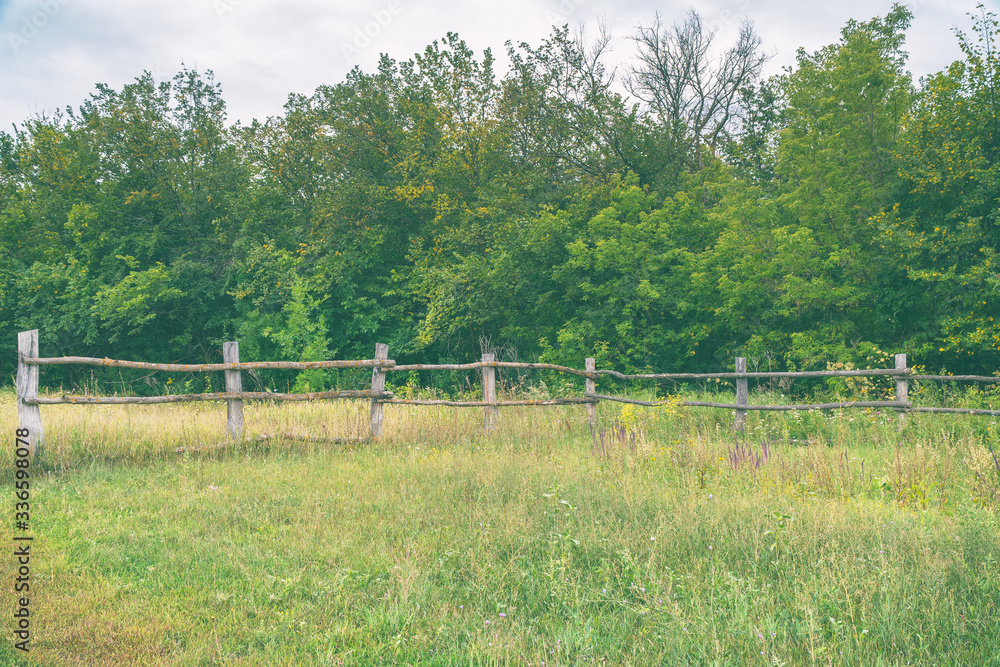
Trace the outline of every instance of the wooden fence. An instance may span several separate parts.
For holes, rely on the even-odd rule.
[[[825,410],[851,408],[883,408],[896,410],[902,423],[907,412],[955,413],[998,416],[1000,410],[924,407],[914,407],[909,400],[908,387],[910,381],[955,381],[1000,382],[1000,376],[942,376],[914,374],[908,366],[905,354],[896,354],[894,369],[787,372],[746,372],[746,358],[736,357],[735,373],[682,373],[626,374],[611,370],[597,370],[594,358],[587,358],[583,370],[551,364],[496,361],[493,354],[483,354],[480,361],[466,364],[419,364],[399,365],[388,357],[388,345],[376,343],[374,359],[338,361],[295,362],[280,361],[240,362],[237,341],[223,344],[223,364],[167,364],[82,357],[40,358],[39,353],[38,330],[19,332],[16,398],[19,427],[28,433],[29,450],[34,456],[44,437],[39,406],[49,404],[151,404],[224,399],[227,403],[227,431],[230,438],[240,438],[243,428],[243,400],[299,401],[366,398],[370,400],[371,438],[381,438],[383,427],[383,408],[385,404],[424,405],[483,408],[484,426],[488,431],[496,423],[498,407],[514,406],[585,405],[589,424],[596,425],[598,402],[607,401],[646,406],[672,405],[734,410],[734,430],[742,432],[747,411]],[[71,364],[177,372],[224,372],[226,392],[145,397],[106,397],[80,396],[38,397],[39,366]],[[895,377],[895,401],[852,401],[833,403],[786,405],[749,405],[748,380],[753,379],[851,377],[883,377]],[[241,371],[257,369],[329,369],[372,368],[371,390],[345,390],[292,394],[265,392],[243,392]],[[603,376],[626,380],[700,380],[717,379],[736,380],[736,403],[690,401],[645,401],[598,393],[595,384]],[[479,370],[481,375],[482,401],[467,401],[402,399],[385,390],[386,372],[443,370]],[[559,372],[585,378],[584,396],[544,400],[497,400],[495,378],[496,368],[527,369]]]

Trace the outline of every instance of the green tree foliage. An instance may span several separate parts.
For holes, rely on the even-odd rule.
[[[291,283],[278,287],[279,274],[258,263],[260,246],[271,246],[293,259],[294,272],[305,280],[304,289],[319,302],[331,338],[346,355],[370,355],[372,341],[380,337],[399,351],[448,346],[447,338],[458,332],[467,348],[490,317],[477,290],[456,299],[454,287],[462,274],[482,285],[490,284],[483,267],[509,213],[522,205],[521,182],[509,160],[497,111],[501,92],[488,51],[481,62],[456,35],[450,35],[403,64],[384,57],[375,75],[353,70],[343,84],[320,87],[311,98],[292,97],[283,116],[251,128],[246,141],[267,146],[256,158],[266,188],[278,193],[277,206],[256,226],[255,239],[245,242],[245,260],[234,291],[249,327],[282,311]],[[282,211],[291,213],[280,238],[270,236]]]
[[[716,294],[706,291],[702,303],[714,303],[715,325],[728,327],[727,340],[754,355],[771,354],[793,366],[822,368],[827,361],[851,360],[859,341],[898,341],[901,312],[884,312],[891,306],[899,307],[906,276],[875,245],[876,229],[868,220],[889,204],[897,178],[894,154],[913,92],[904,66],[903,37],[911,14],[898,4],[887,16],[862,23],[851,20],[843,30],[841,41],[812,54],[799,51],[797,68],[769,85],[781,87],[786,106],[781,113],[773,185],[758,184],[765,168],[757,168],[749,183],[736,187],[715,212],[728,222],[712,250],[704,254],[699,279],[713,281]],[[773,125],[774,117],[759,122]]]
[[[966,57],[915,89],[905,67],[904,35],[912,15],[897,4],[884,17],[847,22],[837,43],[799,57],[786,73],[762,81],[763,46],[750,25],[718,60],[710,58],[713,36],[694,11],[668,29],[658,19],[632,37],[637,50],[623,87],[606,61],[610,37],[603,28],[594,40],[559,27],[537,45],[508,43],[509,69],[450,33],[402,63],[384,55],[374,73],[353,69],[343,81],[290,97],[281,115],[243,125],[228,125],[221,88],[210,75],[187,70],[159,83],[148,72],[119,90],[102,85],[78,108],[29,120],[0,139],[0,324],[9,341],[17,330],[41,328],[45,354],[103,355],[150,360],[218,360],[222,341],[239,339],[244,359],[368,358],[376,341],[388,343],[395,359],[468,361],[487,340],[531,357],[577,366],[593,354],[601,365],[636,371],[727,369],[736,354],[769,359],[775,367],[822,368],[829,362],[866,362],[874,349],[907,351],[914,362],[989,373],[1000,367],[1000,274],[997,227],[1000,88],[995,15],[981,8],[971,36],[957,35]],[[344,378],[317,370],[296,376],[262,373],[252,382],[319,391]]]
[[[739,101],[735,124],[739,127],[733,131],[721,145],[721,154],[725,162],[733,166],[741,179],[752,185],[759,185],[766,188],[773,185],[776,173],[778,135],[785,122],[784,110],[786,102],[779,79],[775,78],[743,86],[739,92]]]
[[[904,264],[908,277],[929,295],[923,317],[923,335],[913,339],[930,362],[955,369],[1000,369],[1000,169],[1000,58],[997,53],[998,16],[980,4],[971,35],[957,32],[965,58],[930,78],[908,121],[899,152],[900,169],[906,180],[900,198],[879,220],[882,231],[881,244]]]
[[[11,265],[17,268],[11,289],[17,298],[7,301],[4,322],[8,329],[44,328],[48,351],[98,352],[150,359],[212,358],[228,323],[229,300],[226,294],[227,258],[238,229],[231,212],[247,177],[226,121],[220,85],[194,71],[184,70],[171,81],[156,83],[148,72],[118,91],[102,85],[78,110],[27,121],[4,149],[5,198],[0,209],[0,230]]]
[[[609,47],[610,37],[604,26],[594,43],[588,43],[582,33],[572,39],[567,27],[558,28],[536,48],[522,41],[516,49],[508,42],[508,54],[511,61],[511,74],[505,82],[501,119],[511,142],[512,156],[519,171],[531,177],[536,196],[532,200],[537,204],[562,203],[573,194],[572,183],[579,179],[600,181],[615,173],[622,175],[629,171],[638,174],[643,183],[649,184],[661,177],[666,157],[653,129],[643,123],[637,107],[614,90],[615,73],[604,65],[603,59]]]
[[[711,356],[700,347],[713,334],[691,296],[692,275],[701,251],[713,242],[719,230],[708,212],[716,202],[719,187],[713,182],[717,176],[700,183],[694,180],[672,197],[665,199],[641,187],[636,176],[623,179],[614,176],[600,199],[585,206],[544,214],[533,226],[536,247],[551,239],[561,239],[562,253],[551,253],[546,260],[553,263],[550,295],[558,295],[559,303],[550,309],[558,315],[553,322],[551,336],[542,343],[548,358],[568,363],[591,349],[606,364],[642,371],[658,368],[676,368]]]

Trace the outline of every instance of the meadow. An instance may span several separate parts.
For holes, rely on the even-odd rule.
[[[386,405],[384,438],[367,442],[368,403],[343,401],[305,404],[247,404],[246,431],[280,437],[225,444],[225,406],[218,403],[147,406],[42,406],[47,441],[44,462],[32,481],[32,642],[28,657],[13,649],[10,616],[4,623],[0,662],[21,665],[236,665],[1000,665],[1000,466],[989,451],[997,442],[997,418],[953,415],[909,415],[901,433],[895,413],[865,410],[749,415],[744,436],[734,435],[729,411],[671,407],[647,409],[601,403],[597,430],[589,429],[583,407],[503,408],[494,430],[484,431],[482,410]],[[11,444],[0,453],[0,488],[13,512],[14,396],[0,395],[0,420]],[[0,560],[4,600],[13,597],[14,558],[8,548]],[[279,434],[319,435],[321,442]]]

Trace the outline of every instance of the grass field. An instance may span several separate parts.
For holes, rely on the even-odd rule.
[[[179,406],[42,406],[47,439],[44,469],[32,473],[31,653],[26,660],[12,648],[10,614],[6,615],[0,663],[34,665],[900,665],[1000,665],[1000,471],[986,447],[996,443],[996,418],[911,415],[902,437],[894,415],[867,411],[749,416],[745,440],[732,436],[730,413],[700,409],[631,409],[602,404],[598,431],[589,431],[582,407],[504,409],[495,430],[484,434],[480,410],[387,406],[385,439],[377,443],[335,444],[281,438],[212,448],[225,434],[225,408],[220,403]],[[248,432],[362,437],[368,425],[366,403],[247,405]],[[0,415],[10,446],[3,448],[0,485],[13,519],[14,398],[0,396]],[[1,560],[4,600],[12,600],[16,564],[10,548]]]

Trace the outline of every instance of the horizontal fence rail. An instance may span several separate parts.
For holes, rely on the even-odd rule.
[[[905,376],[910,375],[912,369],[904,368],[902,369],[876,369],[825,371],[775,372],[750,372],[686,373],[636,374],[624,374],[611,370],[603,370],[593,371],[594,376],[607,375],[625,380],[646,379],[661,379],[666,380],[689,379],[755,379],[790,378],[847,377],[876,376]]]
[[[38,330],[18,333],[17,406],[19,427],[33,455],[39,454],[43,436],[39,405],[65,404],[94,405],[177,403],[191,401],[227,401],[227,431],[231,441],[240,438],[243,428],[243,400],[302,401],[341,399],[366,399],[370,400],[372,439],[382,436],[383,405],[437,406],[484,409],[484,428],[493,429],[500,408],[585,405],[589,425],[597,424],[597,403],[604,401],[651,407],[671,406],[734,410],[734,429],[741,432],[748,411],[795,411],[870,408],[890,409],[898,412],[901,428],[909,412],[1000,416],[1000,410],[913,406],[908,395],[910,381],[953,381],[1000,382],[1000,377],[992,376],[915,374],[906,364],[906,354],[895,355],[895,368],[822,371],[746,372],[746,358],[736,358],[735,372],[630,374],[596,368],[595,358],[586,358],[584,370],[553,364],[497,361],[493,354],[485,353],[480,361],[466,364],[398,364],[388,357],[388,346],[378,343],[373,359],[312,361],[308,362],[276,361],[240,362],[237,342],[223,343],[223,363],[173,364],[70,356],[43,359],[38,353]],[[56,397],[38,397],[39,366],[72,364],[171,372],[224,372],[226,392],[140,397],[132,396],[108,397],[63,395]],[[767,379],[830,378],[834,377],[895,377],[896,391],[895,401],[852,401],[790,405],[750,405],[747,381]],[[242,391],[242,370],[267,370],[358,369],[372,368],[371,389],[300,393],[250,392]],[[661,400],[647,401],[596,392],[596,382],[605,376],[625,380],[733,380],[736,388],[736,403]],[[480,371],[483,400],[475,401],[398,398],[385,388],[386,373],[404,371]],[[556,372],[585,378],[584,396],[527,400],[496,400],[495,369],[518,369]]]
[[[599,397],[548,399],[501,401],[463,401],[408,399],[392,399],[379,401],[387,404],[410,405],[437,405],[455,407],[496,407],[529,406],[573,405],[582,404],[595,404],[599,402]]]
[[[74,364],[136,369],[181,372],[203,372],[264,369],[290,369],[294,370],[387,367],[395,365],[393,360],[314,361],[306,362],[275,361],[207,364],[169,364],[116,360],[105,358],[75,357],[59,357],[57,358],[24,358],[23,363],[27,365],[55,365]]]
[[[912,381],[965,381],[988,382],[1000,382],[1000,377],[996,376],[955,375],[912,375],[907,378]]]
[[[756,405],[745,403],[727,403],[692,401],[645,401],[603,394],[595,394],[594,397],[601,400],[652,407],[658,407],[675,405],[681,407],[704,407],[751,411],[793,411],[826,410],[853,408],[878,408],[911,409],[911,403],[907,402],[887,401],[852,401],[832,403],[788,405]]]
[[[27,405],[57,404],[156,404],[195,401],[236,400],[306,401],[316,400],[362,398],[390,399],[394,396],[392,392],[375,392],[368,390],[340,390],[334,391],[293,394],[270,392],[224,392],[193,394],[185,394],[145,397],[108,397],[76,396],[42,397],[24,400]]]
[[[1000,416],[1000,410],[975,409],[961,408],[933,407],[914,407],[910,408],[910,412],[963,414],[991,416]]]
[[[510,362],[494,361],[481,361],[467,364],[420,364],[396,365],[386,368],[387,371],[395,372],[400,371],[419,371],[456,370],[473,370],[487,368],[508,368],[542,370],[548,370],[585,377],[598,378],[597,373],[558,365],[543,363]]]

